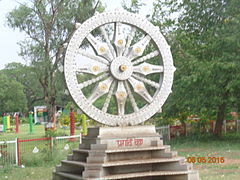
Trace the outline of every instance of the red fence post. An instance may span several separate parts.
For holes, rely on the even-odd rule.
[[[21,164],[20,151],[20,140],[21,139],[17,138],[17,154],[18,162],[18,166],[22,165]]]
[[[75,127],[74,120],[74,113],[73,108],[70,108],[70,136],[73,136],[74,134]],[[75,139],[74,138],[70,138],[70,141],[75,141]]]
[[[19,118],[17,113],[15,116],[15,118],[16,124],[15,122],[16,126],[16,133],[19,133]]]
[[[49,137],[50,143],[50,152],[52,152],[53,142],[53,137],[51,136]]]

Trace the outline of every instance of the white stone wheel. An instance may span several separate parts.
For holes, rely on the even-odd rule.
[[[114,10],[116,11],[97,14],[92,17],[79,26],[71,39],[66,52],[65,59],[64,70],[67,86],[71,95],[78,106],[84,112],[91,118],[103,124],[114,126],[136,125],[147,120],[156,113],[160,111],[162,106],[171,92],[171,88],[175,69],[172,58],[170,47],[161,33],[160,34],[159,28],[150,23],[147,19],[136,14],[121,10]]]

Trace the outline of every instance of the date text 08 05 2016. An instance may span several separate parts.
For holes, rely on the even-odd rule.
[[[189,163],[224,163],[225,161],[224,157],[189,157],[185,160]]]

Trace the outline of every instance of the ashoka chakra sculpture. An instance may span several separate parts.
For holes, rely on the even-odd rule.
[[[145,121],[159,111],[170,93],[175,69],[172,58],[170,48],[165,39],[157,27],[152,24],[146,19],[136,14],[121,10],[116,10],[112,12],[106,12],[95,15],[80,25],[72,37],[67,49],[64,68],[67,86],[71,95],[79,107],[89,116],[93,119],[101,123],[112,126],[121,125],[135,125]]]

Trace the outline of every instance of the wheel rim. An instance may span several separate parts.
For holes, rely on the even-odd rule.
[[[107,12],[96,15],[84,22],[76,31],[71,39],[66,52],[64,70],[67,86],[71,95],[78,106],[89,116],[93,119],[101,123],[112,126],[121,125],[135,125],[143,122],[159,111],[170,93],[173,80],[173,75],[175,70],[169,46],[157,27],[156,27],[141,16],[121,10],[117,10],[112,12]],[[87,63],[78,65],[78,55],[80,55],[92,60],[97,63]],[[89,52],[83,49],[86,39],[91,46],[94,52]],[[79,82],[79,74],[85,77],[87,73],[95,77]],[[93,36],[95,30],[101,31],[101,36]],[[94,103],[101,100],[102,102],[101,107],[97,107]],[[153,76],[157,76],[159,81],[152,80]],[[114,104],[116,111],[108,111],[112,108]],[[149,48],[154,46],[153,51],[148,52]],[[153,64],[149,62],[155,62],[158,58],[158,64]],[[83,92],[86,88],[88,92]],[[90,94],[89,89],[92,89]]]

